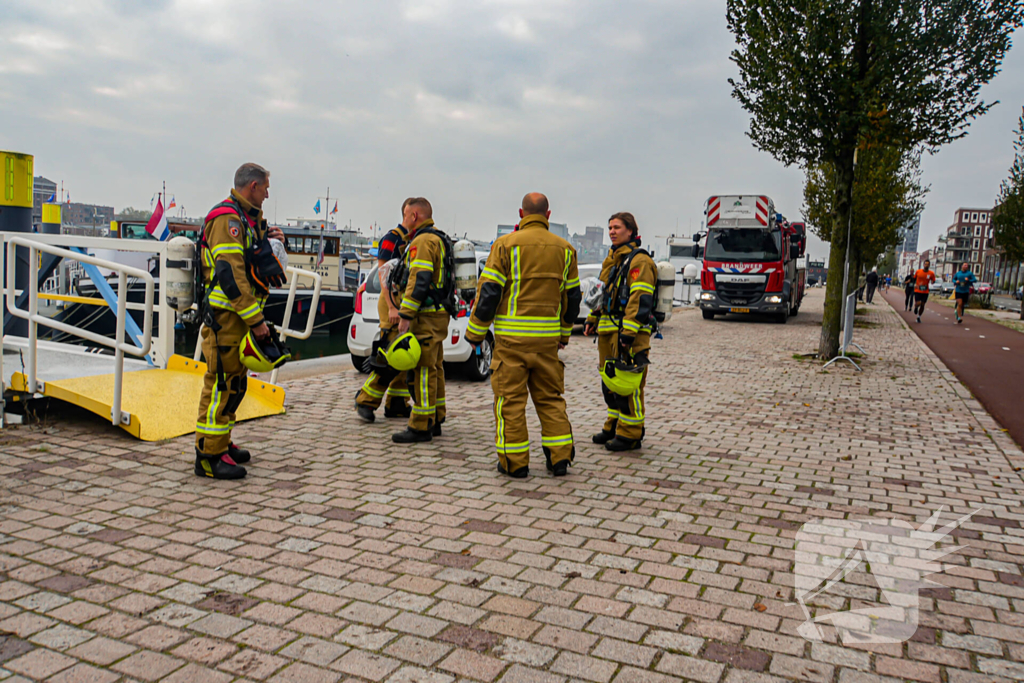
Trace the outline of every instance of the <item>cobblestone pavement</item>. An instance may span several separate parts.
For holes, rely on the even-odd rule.
[[[352,397],[362,378],[352,371],[289,386],[289,413],[238,426],[236,440],[258,449],[249,478],[240,483],[199,480],[191,474],[190,437],[157,444],[139,443],[90,417],[0,434],[0,678],[9,681],[211,681],[446,683],[454,681],[645,683],[679,680],[732,683],[783,681],[990,683],[1024,678],[1024,537],[1019,450],[888,307],[872,307],[856,337],[869,353],[863,374],[793,357],[817,348],[822,291],[813,289],[800,315],[785,326],[737,319],[705,321],[693,310],[674,316],[664,341],[655,341],[648,407],[648,437],[642,451],[613,455],[588,442],[603,420],[593,344],[577,336],[565,353],[570,414],[579,440],[576,464],[562,480],[544,473],[536,417],[529,418],[536,443],[534,477],[512,482],[494,471],[489,385],[451,382],[444,438],[405,449],[391,447],[395,420],[363,425],[352,419]],[[955,533],[965,548],[936,579],[945,585],[922,592],[920,628],[908,643],[856,647],[806,641],[796,633],[805,616],[794,604],[793,543],[800,524],[814,517],[877,515],[919,522],[944,505],[944,520],[987,506]],[[824,597],[819,609],[844,607],[843,598]]]

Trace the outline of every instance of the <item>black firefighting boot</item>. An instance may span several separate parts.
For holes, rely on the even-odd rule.
[[[635,440],[627,439],[617,436],[604,444],[605,448],[610,451],[617,452],[640,449],[642,446],[642,440]]]
[[[503,468],[499,461],[497,468],[498,472],[512,478],[521,479],[526,478],[529,474],[529,466],[523,466],[510,473],[504,467]]]
[[[437,437],[442,436],[442,430],[441,423],[436,423],[432,428],[431,432],[432,436]]]
[[[237,447],[234,443],[230,443],[227,454],[235,463],[240,464],[248,463],[251,459],[251,454],[249,450]]]
[[[602,431],[592,436],[593,443],[598,444],[605,444],[615,438],[615,431],[606,431],[602,429]]]
[[[407,443],[428,442],[432,441],[432,430],[426,430],[422,431],[408,428],[404,431],[392,434],[392,441],[395,443]]]
[[[569,467],[574,459],[575,453],[575,448],[573,447],[569,459],[560,461],[554,464],[552,463],[551,458],[550,449],[544,446],[543,449],[546,460],[546,469],[557,477],[565,476]]]
[[[355,406],[357,417],[361,420],[368,423],[373,423],[375,420],[375,415],[373,409],[360,404],[356,401]],[[356,395],[358,399],[359,392]]]
[[[246,469],[236,464],[227,453],[217,456],[208,456],[201,453],[197,448],[194,472],[198,476],[227,480],[236,480],[245,477],[247,473]]]
[[[408,418],[411,413],[411,407],[405,403],[405,398],[396,398],[385,404],[384,416],[387,418]]]

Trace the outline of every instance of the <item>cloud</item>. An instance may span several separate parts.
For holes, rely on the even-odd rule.
[[[394,223],[401,198],[415,194],[431,196],[441,225],[492,238],[496,224],[514,219],[517,202],[528,189],[550,194],[555,217],[579,231],[621,209],[635,212],[647,237],[699,228],[705,197],[726,192],[766,192],[789,217],[799,215],[802,175],[753,149],[745,135],[749,118],[733,99],[727,81],[736,71],[728,56],[734,44],[725,26],[724,1],[688,0],[399,0],[282,3],[269,0],[173,0],[138,2],[131,0],[0,0],[6,30],[0,35],[0,146],[34,153],[39,173],[63,181],[83,200],[120,206],[142,204],[164,180],[191,214],[201,214],[224,195],[235,167],[244,160],[259,160],[274,172],[269,212],[280,220],[303,215],[328,185],[338,193],[340,212],[356,226]],[[1021,58],[1012,52],[1003,72],[984,94],[1008,103],[975,124],[968,139],[925,161],[926,181],[934,184],[923,232],[944,227],[957,203],[977,205],[990,201],[1009,163],[1016,106],[1024,100]],[[812,242],[812,254],[824,256],[824,249]]]

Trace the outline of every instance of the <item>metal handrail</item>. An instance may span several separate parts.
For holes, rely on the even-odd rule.
[[[290,275],[289,292],[285,311],[282,320],[282,328],[279,332],[282,343],[287,337],[291,337],[304,340],[310,337],[314,328],[316,310],[320,294],[322,282],[322,276],[314,271],[309,271],[289,266],[287,270]],[[301,333],[289,329],[290,320],[299,277],[305,277],[313,280],[313,295],[310,306],[305,330]],[[279,368],[275,368],[271,374],[270,383],[276,384]]]
[[[145,271],[59,247],[20,237],[7,237],[7,257],[6,308],[14,316],[28,321],[27,376],[27,390],[34,394],[45,387],[37,380],[37,329],[39,324],[115,349],[114,391],[110,421],[116,426],[130,423],[130,415],[121,412],[124,353],[142,358],[150,353],[152,338],[152,317],[155,287],[153,277]],[[116,337],[112,339],[79,327],[49,318],[38,313],[38,285],[39,251],[110,270],[118,274]],[[129,276],[145,281],[144,325],[140,346],[124,342],[127,313],[127,280]],[[15,275],[16,249],[19,245],[29,250],[29,289],[28,310],[20,309],[16,305]]]

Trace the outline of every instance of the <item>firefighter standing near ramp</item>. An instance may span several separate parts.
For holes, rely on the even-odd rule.
[[[603,285],[602,303],[599,311],[591,311],[583,333],[598,335],[599,367],[602,378],[602,391],[607,408],[607,418],[601,432],[593,436],[593,441],[612,451],[625,451],[640,448],[644,433],[644,394],[651,334],[654,324],[655,294],[658,281],[657,267],[648,253],[640,248],[639,230],[635,219],[631,213],[616,213],[609,220],[609,235],[613,246],[602,264],[601,278]]]
[[[480,279],[475,306],[468,328],[466,339],[476,346],[484,339],[493,321],[496,340],[493,358],[491,382],[495,398],[494,407],[499,471],[514,478],[525,478],[529,473],[529,444],[525,412],[528,393],[532,399],[541,423],[543,449],[548,470],[556,476],[564,476],[575,455],[572,432],[564,398],[564,366],[557,352],[567,344],[581,304],[576,252],[568,242],[549,232],[549,207],[547,198],[538,192],[524,196],[518,230],[495,241]]]
[[[213,208],[206,218],[198,246],[203,296],[199,305],[203,316],[202,349],[207,365],[197,418],[195,475],[220,479],[241,479],[247,472],[240,464],[250,461],[250,451],[236,447],[230,440],[235,414],[247,390],[247,368],[264,370],[286,359],[273,331],[263,319],[263,307],[270,287],[284,284],[284,270],[274,255],[269,239],[285,240],[281,229],[267,227],[261,208],[269,193],[269,172],[257,164],[246,163],[236,171],[230,197]]]
[[[421,197],[408,200],[403,212],[403,225],[412,226],[415,236],[406,249],[402,276],[397,279],[402,293],[399,311],[398,335],[387,355],[409,357],[407,346],[414,340],[419,354],[415,367],[408,372],[407,381],[412,400],[411,413],[407,430],[391,435],[394,443],[426,442],[441,434],[441,426],[446,416],[444,400],[443,342],[447,335],[450,319],[454,313],[454,256],[452,244],[446,235],[435,228],[429,201]]]
[[[378,275],[381,285],[381,292],[378,302],[380,336],[371,355],[371,373],[356,397],[356,409],[358,417],[366,422],[373,422],[375,418],[374,411],[384,400],[385,404],[384,417],[409,417],[410,409],[407,404],[410,394],[406,382],[406,373],[396,370],[388,365],[380,350],[387,350],[398,336],[400,300],[396,300],[389,286],[390,262],[394,259],[400,262],[403,258],[406,246],[414,235],[416,226],[401,223],[391,230],[380,239],[378,253]],[[402,206],[403,221],[407,220],[405,210],[411,198],[405,201]]]

